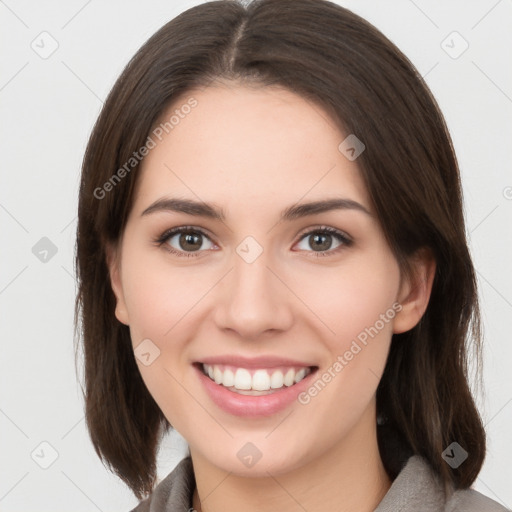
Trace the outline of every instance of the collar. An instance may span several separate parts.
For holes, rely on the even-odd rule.
[[[508,510],[496,502],[472,489],[458,490],[447,501],[441,481],[431,468],[426,460],[418,455],[413,455],[408,459],[386,494],[374,512],[433,512],[463,510],[467,512],[478,511],[495,511],[499,512]],[[152,494],[131,511],[133,512],[189,512],[193,510],[192,499],[196,484],[191,457],[188,456],[181,460],[172,472],[156,486]]]

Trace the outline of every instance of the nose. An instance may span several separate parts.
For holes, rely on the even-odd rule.
[[[232,259],[233,267],[219,287],[215,309],[215,323],[219,329],[235,331],[242,339],[253,340],[261,338],[267,333],[275,336],[277,332],[289,330],[293,321],[292,309],[294,297],[293,293],[286,285],[285,276],[281,275],[269,257],[267,251],[263,251],[254,261],[249,262],[235,252]]]

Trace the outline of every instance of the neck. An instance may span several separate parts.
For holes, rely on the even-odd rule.
[[[228,473],[214,466],[191,449],[191,453],[196,481],[196,487],[193,497],[193,506],[196,512],[268,512],[278,510],[282,512],[295,511],[301,508],[310,512],[325,512],[325,510],[369,512],[373,512],[391,486],[391,482],[384,468],[379,454],[376,433],[376,423],[372,422],[373,427],[370,432],[357,428],[343,439],[342,443],[308,463],[289,472],[273,476],[257,478],[248,478]]]

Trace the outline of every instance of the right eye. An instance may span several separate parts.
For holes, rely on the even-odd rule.
[[[211,248],[212,246],[204,248],[204,243],[207,239],[211,245],[214,245],[207,234],[200,229],[192,226],[183,226],[165,231],[156,241],[160,245],[164,247],[168,251],[178,256],[193,257],[198,255],[194,253],[202,252]]]

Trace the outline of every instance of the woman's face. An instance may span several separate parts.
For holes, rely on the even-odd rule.
[[[400,282],[399,267],[387,244],[358,171],[357,160],[348,159],[338,148],[348,134],[342,134],[323,110],[291,92],[280,89],[225,86],[192,91],[163,116],[164,123],[178,109],[172,129],[153,131],[151,147],[141,167],[134,204],[115,258],[111,259],[112,284],[118,300],[116,318],[129,326],[139,369],[148,389],[173,427],[188,441],[192,455],[227,471],[254,476],[287,472],[328,453],[345,453],[349,442],[368,439],[375,427],[375,393],[384,368],[392,334],[412,327],[415,322],[399,304],[409,291]],[[337,208],[305,207],[310,203],[339,200]],[[186,227],[189,234],[169,234],[169,230]],[[193,108],[181,108],[191,96],[197,102]],[[180,209],[172,199],[196,204]],[[214,380],[203,373],[203,363],[208,363]]]

